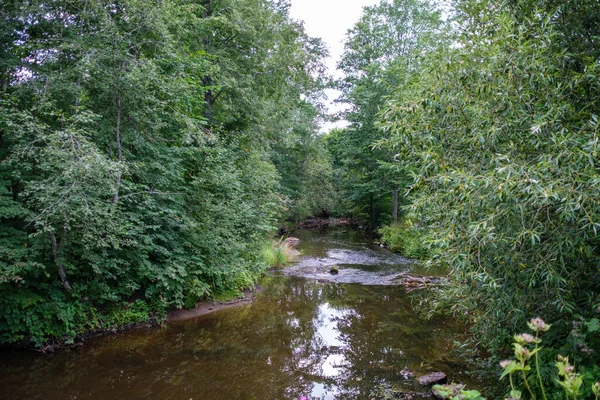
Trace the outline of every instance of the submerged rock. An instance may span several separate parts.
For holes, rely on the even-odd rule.
[[[445,373],[441,372],[436,372],[422,376],[418,378],[418,382],[422,385],[427,386],[431,386],[435,384],[442,384],[446,382],[447,381],[447,377]]]
[[[402,369],[404,370],[400,371],[400,375],[405,379],[413,378],[414,376],[414,374],[410,371],[406,369]]]

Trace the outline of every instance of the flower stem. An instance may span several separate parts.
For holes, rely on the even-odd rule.
[[[536,398],[536,397],[532,391],[529,384],[526,376],[524,366],[525,368],[525,363],[526,362],[522,361],[522,365],[523,369],[521,370],[523,377],[524,382],[527,389],[530,394],[532,399],[535,400]]]
[[[542,392],[543,399],[546,400],[546,396],[544,386],[542,382],[539,366],[539,360],[538,353],[536,350],[535,357],[536,369],[539,385]],[[535,348],[537,351],[538,347],[538,338],[539,332],[536,332],[536,337]]]

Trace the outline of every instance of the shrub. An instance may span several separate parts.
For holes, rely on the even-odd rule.
[[[401,223],[386,226],[379,230],[381,236],[381,240],[392,251],[400,253],[405,256],[415,259],[422,260],[428,258],[429,252],[424,243],[424,234],[420,228],[409,220],[406,220]]]

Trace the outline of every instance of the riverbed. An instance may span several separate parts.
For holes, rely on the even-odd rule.
[[[466,377],[466,364],[452,352],[455,343],[465,339],[465,326],[443,317],[428,319],[415,306],[423,291],[407,292],[403,287],[392,284],[396,275],[419,268],[412,261],[390,252],[374,244],[359,231],[341,227],[336,229],[294,232],[302,241],[298,248],[303,254],[297,264],[284,271],[274,271],[265,277],[253,303],[221,310],[189,320],[172,322],[163,327],[137,329],[121,334],[92,339],[79,349],[62,351],[52,355],[19,352],[0,354],[0,398],[9,400],[42,399],[52,400],[91,399],[215,399],[297,399],[303,395],[311,399],[372,399],[380,388],[400,392],[426,392],[413,377],[439,371],[447,373],[450,380],[465,382],[476,387],[477,383]],[[333,264],[339,268],[339,274],[333,276],[328,272]]]

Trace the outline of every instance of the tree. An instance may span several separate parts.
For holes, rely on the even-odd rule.
[[[375,227],[386,220],[381,216],[389,210],[390,193],[393,199],[392,208],[393,221],[397,220],[399,203],[398,193],[405,185],[406,175],[396,164],[391,151],[382,148],[374,149],[373,144],[384,136],[376,126],[377,118],[392,87],[400,87],[408,82],[413,74],[418,73],[422,53],[439,44],[442,23],[440,11],[429,2],[418,0],[384,0],[378,6],[366,7],[360,21],[348,32],[344,54],[339,66],[346,76],[338,85],[343,93],[342,100],[351,104],[351,109],[344,115],[351,125],[343,134],[339,133],[337,141],[345,142],[335,150],[345,149],[342,168],[345,172],[346,196],[353,199],[359,213],[367,211],[368,219]]]
[[[0,243],[4,245],[0,253],[0,342],[44,344],[53,339],[70,339],[82,331],[158,318],[169,308],[191,306],[200,299],[216,293],[235,293],[252,285],[264,270],[256,250],[272,231],[282,208],[278,174],[271,160],[271,143],[293,128],[286,118],[304,107],[301,96],[312,99],[319,88],[311,74],[320,67],[321,43],[308,37],[299,24],[288,18],[286,3],[255,0],[221,2],[201,1],[50,1],[38,0],[0,6],[9,23],[0,29],[0,117]],[[127,312],[134,304],[139,313]]]
[[[453,295],[455,307],[462,311],[469,310],[477,319],[476,329],[482,334],[486,345],[498,348],[534,314],[553,321],[563,337],[569,332],[573,315],[588,315],[599,306],[597,185],[598,91],[592,91],[599,74],[597,57],[578,45],[565,47],[568,30],[561,15],[549,2],[544,9],[538,2],[520,2],[515,13],[514,3],[456,1],[455,46],[431,54],[423,72],[408,90],[397,91],[387,105],[381,124],[392,136],[389,142],[398,152],[399,158],[413,173],[411,209],[431,232],[438,255],[433,261],[449,266],[457,283]],[[585,66],[574,67],[573,60],[580,60]],[[589,1],[584,6],[592,8],[598,3]]]

